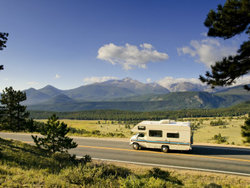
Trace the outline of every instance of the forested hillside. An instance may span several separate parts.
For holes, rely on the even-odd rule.
[[[241,104],[226,108],[212,109],[193,109],[185,110],[165,111],[143,112],[126,111],[116,110],[94,110],[90,111],[68,112],[64,112],[42,111],[30,111],[31,117],[37,119],[45,119],[55,113],[62,119],[71,119],[94,120],[116,120],[133,121],[149,119],[153,120],[168,119],[172,119],[188,117],[208,117],[217,116],[215,117],[224,116],[235,116],[242,115],[246,114],[250,112],[250,101]]]

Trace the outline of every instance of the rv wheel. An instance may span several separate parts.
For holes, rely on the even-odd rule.
[[[139,150],[140,147],[138,143],[133,143],[133,149],[138,150]]]
[[[162,146],[162,152],[167,153],[169,150],[168,146]]]

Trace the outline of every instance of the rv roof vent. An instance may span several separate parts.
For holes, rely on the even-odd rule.
[[[168,119],[163,119],[165,120],[161,120],[160,123],[161,124],[168,124],[172,123],[172,121]]]

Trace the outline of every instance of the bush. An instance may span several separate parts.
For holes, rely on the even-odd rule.
[[[130,125],[129,124],[125,124],[125,128],[127,129],[131,129]]]
[[[211,183],[207,185],[203,188],[222,188],[222,186],[214,183]]]
[[[149,180],[145,182],[147,183],[143,186],[145,187],[158,188],[162,188],[167,187],[166,184],[167,182],[161,179],[152,177],[148,179]]]
[[[214,135],[214,137],[212,139],[216,141],[218,144],[227,142],[227,138],[222,136],[221,136],[220,132],[218,135]]]
[[[119,167],[112,165],[100,165],[101,168],[100,169],[101,172],[99,177],[102,178],[106,178],[111,177],[115,179],[122,178],[127,178],[131,173],[131,171],[130,170],[125,168]]]
[[[169,175],[170,177],[170,173],[166,171],[164,171],[159,168],[153,168],[151,171],[150,169],[146,175],[147,177],[151,177],[163,179],[165,180],[168,179]]]
[[[86,165],[80,164],[78,166],[71,169],[65,169],[63,173],[66,180],[73,184],[84,186],[82,185],[89,187],[87,186],[95,185],[102,182],[102,184],[107,184],[107,182],[112,182],[112,184],[117,184],[115,183],[116,181],[118,185],[118,179],[123,178],[127,178],[131,173],[129,169],[113,166],[115,165],[93,164],[91,163]]]
[[[69,127],[69,133],[76,134],[90,134],[90,132],[84,129],[79,129],[71,127]]]
[[[192,131],[195,131],[199,129],[200,127],[200,123],[195,124],[197,123],[191,123],[191,127]]]
[[[25,130],[29,132],[40,132],[45,125],[45,123],[41,122],[34,121],[33,119],[28,119],[26,122]]]
[[[242,142],[245,143],[250,143],[250,118],[246,119],[244,126],[241,126],[241,134],[243,138],[244,138],[246,139]]]
[[[100,130],[93,130],[91,133],[95,135],[101,135],[101,134]]]
[[[85,155],[84,157],[78,160],[80,162],[78,163],[85,164],[89,162],[92,162],[92,159],[90,155]]]
[[[143,187],[144,183],[143,181],[136,176],[135,175],[131,175],[129,176],[125,179],[126,180],[122,179],[119,181],[120,185],[121,188],[139,188]]]
[[[122,133],[114,133],[110,132],[106,134],[103,134],[103,136],[112,137],[116,137],[125,138],[125,135]]]
[[[227,122],[226,121],[222,121],[220,118],[218,121],[211,121],[210,124],[212,126],[218,126],[223,125],[227,125]]]
[[[168,171],[164,171],[159,168],[154,168],[151,170],[149,170],[145,177],[146,177],[151,179],[152,177],[155,178],[150,181],[156,181],[157,179],[166,180],[164,181],[170,182],[174,184],[182,185],[182,182],[176,178],[175,177],[171,177],[169,172]],[[157,183],[161,183],[161,181],[157,181]]]

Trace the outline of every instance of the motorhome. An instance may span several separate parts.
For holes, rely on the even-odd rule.
[[[160,149],[165,153],[169,151],[170,150],[179,150],[188,151],[192,149],[192,134],[190,124],[190,122],[177,122],[173,120],[170,120],[166,119],[168,120],[152,121],[143,121],[136,125],[131,131],[138,134],[136,134],[130,138],[130,145],[136,150],[140,149],[141,148],[149,148]]]

